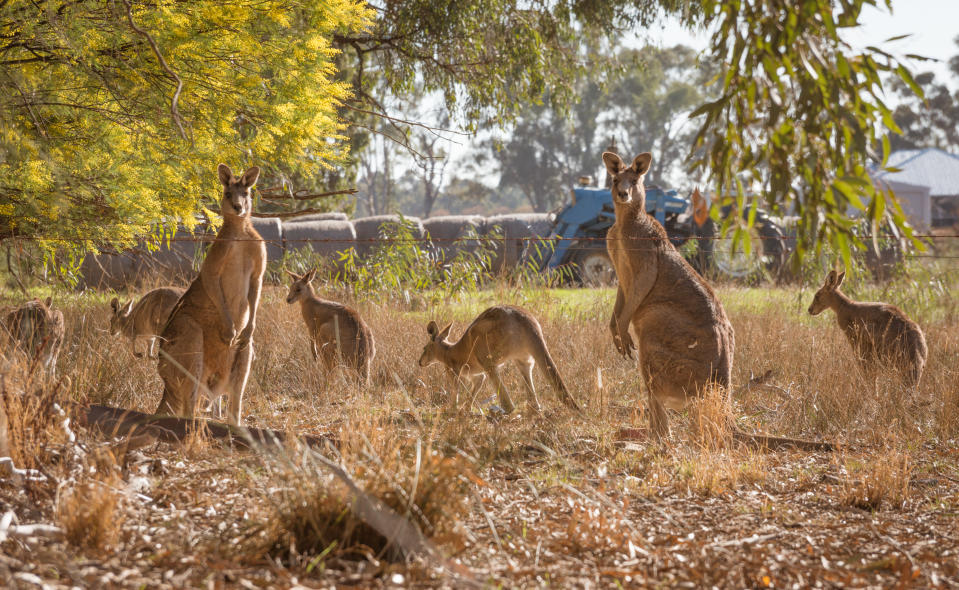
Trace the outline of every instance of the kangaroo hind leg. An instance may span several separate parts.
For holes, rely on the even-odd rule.
[[[176,324],[168,341],[161,344],[159,351],[158,373],[164,384],[163,396],[155,414],[162,415],[171,415],[190,418],[194,417],[199,389],[204,377],[204,361],[203,332],[199,324],[188,318],[184,318]]]

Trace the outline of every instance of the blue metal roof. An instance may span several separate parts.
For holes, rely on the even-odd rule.
[[[959,155],[952,154],[937,148],[926,148],[911,150],[901,150],[891,153],[886,167],[900,168],[900,172],[886,172],[879,170],[873,176],[878,179],[929,187],[931,197],[950,196],[959,196]]]

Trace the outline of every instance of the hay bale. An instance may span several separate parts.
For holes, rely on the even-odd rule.
[[[496,243],[496,255],[492,264],[494,272],[506,272],[514,268],[522,261],[534,256],[541,267],[549,253],[544,243],[540,242],[537,249],[537,241],[530,238],[548,238],[552,231],[554,224],[554,216],[547,213],[527,213],[525,214],[506,214],[487,217],[485,231],[488,235],[498,229],[504,240]]]
[[[93,289],[122,289],[136,284],[141,270],[141,255],[133,250],[115,253],[87,254],[80,266],[80,279],[78,287]]]
[[[142,275],[155,277],[155,284],[187,284],[195,278],[198,268],[194,268],[194,263],[200,264],[205,256],[206,250],[215,238],[215,234],[211,232],[204,226],[198,226],[191,232],[180,225],[174,234],[170,243],[163,242],[158,249],[141,257],[142,269]],[[147,250],[144,244],[143,250]]]
[[[284,249],[282,221],[278,218],[251,218],[252,223],[254,228],[263,238],[266,244],[267,254],[267,260],[270,262],[283,259]]]
[[[475,215],[450,215],[430,218],[423,220],[423,227],[429,237],[431,247],[441,261],[453,258],[461,251],[475,251],[481,243],[477,240],[461,240],[472,232],[478,235],[483,235],[486,225],[486,220],[483,216]]]
[[[356,234],[354,226],[350,221],[334,220],[320,220],[316,221],[293,221],[283,223],[283,232],[286,249],[290,252],[309,247],[316,253],[327,258],[336,265],[340,266],[339,254],[355,246]]]
[[[313,213],[295,217],[287,218],[286,223],[305,221],[321,221],[328,220],[345,221],[349,219],[346,213],[340,212],[327,212],[323,213]]]
[[[367,256],[375,249],[382,234],[383,226],[387,224],[397,224],[403,221],[412,229],[412,237],[418,241],[424,238],[424,228],[423,223],[418,217],[403,217],[393,214],[391,215],[380,215],[354,219],[353,224],[356,230],[357,242],[357,251],[360,256]]]

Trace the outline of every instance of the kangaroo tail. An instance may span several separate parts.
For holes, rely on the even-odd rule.
[[[553,360],[549,353],[544,340],[541,334],[537,334],[537,338],[534,338],[536,350],[536,361],[550,385],[558,392],[561,401],[569,408],[579,413],[582,413],[582,409],[572,396],[565,385]]]
[[[757,448],[779,449],[784,448],[795,448],[803,450],[831,452],[835,450],[835,445],[829,442],[815,441],[771,436],[763,434],[750,434],[737,430],[733,430],[733,438],[736,440]]]

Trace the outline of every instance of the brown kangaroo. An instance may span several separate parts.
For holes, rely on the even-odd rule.
[[[849,342],[864,372],[869,375],[883,368],[889,368],[897,372],[906,386],[915,387],[919,382],[927,359],[927,346],[921,328],[902,311],[895,306],[879,302],[855,302],[838,289],[843,282],[845,274],[832,270],[827,276],[823,285],[817,292],[808,310],[810,315],[817,315],[829,307],[835,312],[837,321]]]
[[[194,417],[199,394],[203,394],[211,401],[217,401],[225,392],[229,394],[228,418],[233,425],[240,423],[242,399],[253,356],[253,336],[266,262],[266,245],[251,223],[252,198],[251,191],[259,175],[259,168],[253,166],[237,178],[227,165],[218,165],[219,179],[223,186],[221,205],[223,224],[209,250],[197,276],[175,306],[161,335],[159,373],[164,383],[163,397],[155,413]]]
[[[622,355],[630,357],[636,348],[628,330],[632,326],[637,337],[640,369],[648,391],[651,432],[658,441],[667,437],[670,431],[666,408],[681,410],[691,401],[702,396],[706,387],[713,383],[729,390],[733,363],[734,331],[718,298],[708,284],[686,261],[670,242],[662,225],[646,213],[643,180],[651,165],[651,153],[641,153],[628,167],[616,153],[604,152],[603,159],[612,180],[611,188],[615,211],[615,223],[607,233],[607,248],[615,269],[619,284],[610,326],[616,348]],[[730,425],[736,439],[771,447],[790,446],[818,449],[832,448],[826,444],[742,433]]]
[[[293,279],[286,301],[290,304],[299,302],[302,315],[310,336],[311,351],[315,361],[321,356],[327,370],[333,370],[340,360],[347,366],[357,372],[364,382],[370,383],[372,361],[375,355],[375,346],[372,332],[356,310],[345,305],[317,297],[311,282],[315,278],[316,270],[312,269],[303,275],[287,272]]]
[[[44,302],[37,299],[25,303],[7,313],[0,323],[0,342],[5,349],[25,355],[28,361],[37,361],[50,376],[55,376],[57,359],[65,334],[64,318],[62,312],[52,308],[52,298],[48,297]]]
[[[489,375],[496,387],[500,404],[505,413],[511,413],[514,409],[514,404],[500,377],[499,367],[510,360],[516,361],[522,368],[521,372],[529,397],[529,404],[535,409],[540,409],[532,378],[533,365],[538,365],[546,379],[558,393],[561,400],[570,408],[580,412],[580,408],[567,389],[548,351],[539,322],[527,311],[515,306],[503,305],[488,308],[475,318],[456,343],[447,341],[452,322],[440,331],[434,321],[429,322],[427,329],[430,338],[419,360],[419,366],[425,367],[438,362],[444,364],[454,376],[463,379],[471,386],[471,402]],[[458,393],[454,401],[458,406]]]
[[[111,302],[111,310],[110,331],[113,336],[123,335],[130,339],[133,355],[138,358],[143,358],[143,353],[137,351],[137,342],[142,339],[146,339],[148,344],[147,357],[153,359],[157,358],[155,351],[157,339],[162,332],[169,318],[170,313],[184,292],[184,288],[162,287],[150,291],[144,295],[134,304],[133,300],[122,306],[115,296]]]

